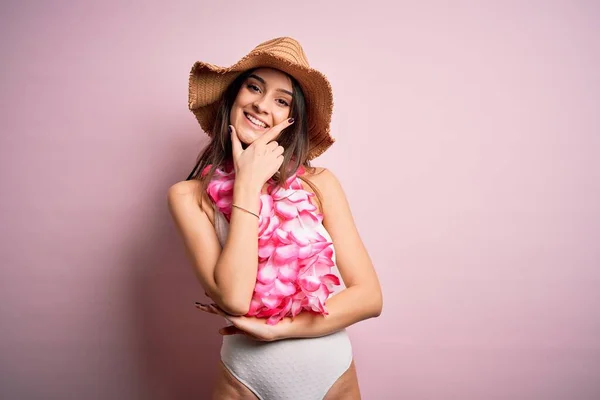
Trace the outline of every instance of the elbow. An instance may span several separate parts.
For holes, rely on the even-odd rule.
[[[373,313],[373,317],[375,318],[380,316],[382,312],[382,308],[383,304],[381,301],[374,309]]]
[[[244,316],[249,312],[250,304],[247,302],[240,301],[240,299],[222,299],[221,304],[221,308],[228,314],[234,316]]]
[[[224,311],[228,314],[234,316],[242,316],[246,315],[249,311],[249,307],[245,307],[238,305],[228,305]]]
[[[205,290],[205,295],[214,301],[217,306],[227,314],[234,316],[242,316],[246,315],[249,311],[250,307],[250,301],[245,301],[238,296],[230,296],[224,295],[220,290],[216,290],[210,294]]]
[[[361,292],[357,292],[360,299],[365,299],[362,303],[361,312],[361,320],[364,319],[375,318],[380,316],[382,312],[383,306],[383,299],[381,290],[379,286],[371,285],[358,285],[357,291],[358,289]]]
[[[223,293],[222,288],[220,291],[219,301],[216,302],[223,311],[228,314],[234,316],[244,316],[249,312],[250,308],[250,300],[252,296],[253,292],[253,287],[252,290],[247,297],[239,294],[240,290],[239,288],[232,288]]]
[[[372,306],[371,311],[371,317],[374,318],[378,317],[381,315],[383,307],[383,299],[382,295],[380,291],[378,291],[378,296],[374,297]]]
[[[375,304],[370,308],[369,313],[369,318],[376,318],[380,316],[382,312],[382,303],[378,303],[380,304]]]

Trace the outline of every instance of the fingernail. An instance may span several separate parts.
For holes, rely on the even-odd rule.
[[[294,118],[289,118],[288,121],[290,124],[294,122]]]
[[[230,124],[228,127],[228,133],[231,134],[232,133],[232,129]]]

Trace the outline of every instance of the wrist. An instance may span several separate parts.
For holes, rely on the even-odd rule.
[[[250,185],[236,183],[234,186],[233,195],[233,203],[237,205],[247,209],[258,214],[259,210],[260,202],[260,188]]]
[[[286,317],[281,320],[275,325],[273,327],[275,340],[280,340],[284,339],[293,338],[292,331],[291,327],[292,321],[291,317]]]
[[[235,188],[239,188],[247,191],[256,192],[260,192],[265,182],[257,178],[256,174],[239,172],[235,177],[234,186]]]
[[[262,187],[261,185],[254,184],[236,180],[234,183],[233,193],[234,197],[237,195],[253,196],[259,197]]]

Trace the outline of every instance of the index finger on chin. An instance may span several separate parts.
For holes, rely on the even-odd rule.
[[[262,143],[266,144],[270,142],[276,138],[284,129],[293,124],[294,120],[293,118],[288,118],[273,127],[257,140],[262,142]]]

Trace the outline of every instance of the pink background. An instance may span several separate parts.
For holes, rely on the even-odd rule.
[[[4,399],[183,399],[206,398],[218,359],[220,319],[197,312],[192,303],[203,298],[166,208],[166,188],[187,176],[205,139],[187,106],[187,78],[192,63],[198,59],[229,66],[263,40],[287,34],[301,41],[312,65],[325,73],[332,82],[336,101],[332,127],[337,143],[314,164],[331,168],[345,188],[359,228],[380,276],[385,298],[382,317],[349,327],[364,399],[581,400],[600,398],[600,68],[600,8],[594,1],[450,2],[353,3],[346,1],[292,2],[106,1],[9,1],[0,5],[1,81],[0,100],[1,253],[0,298],[0,397]]]

